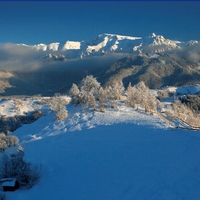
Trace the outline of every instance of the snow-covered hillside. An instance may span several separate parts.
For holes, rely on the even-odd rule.
[[[49,44],[42,44],[32,45],[18,44],[18,46],[25,46],[29,48],[37,51],[39,50],[47,52],[51,51],[55,53],[58,52],[63,54],[67,59],[76,58],[81,58],[91,56],[99,56],[115,52],[116,53],[130,53],[141,52],[145,53],[154,52],[163,52],[167,50],[180,49],[183,47],[197,45],[199,41],[191,40],[193,41],[184,42],[176,41],[164,38],[162,35],[157,35],[153,33],[149,36],[145,38],[140,37],[126,36],[115,34],[111,34],[105,33],[97,36],[95,40],[81,41],[66,41],[66,43],[62,44],[58,42]]]
[[[53,200],[62,199],[77,200],[100,199],[112,200],[131,199],[144,200],[149,199],[156,200],[199,199],[200,163],[199,153],[200,149],[200,137],[198,132],[171,128],[168,124],[161,120],[158,116],[154,115],[145,114],[142,110],[138,111],[131,107],[123,103],[119,102],[118,107],[114,109],[108,108],[105,113],[87,110],[83,112],[80,106],[75,107],[70,104],[66,105],[69,115],[67,120],[54,122],[54,113],[48,114],[31,124],[24,125],[13,133],[18,137],[25,152],[25,159],[33,164],[42,164],[42,176],[40,182],[29,190],[21,189],[14,192],[6,192],[6,199],[19,200],[33,200],[37,199],[44,200],[49,199]],[[7,102],[7,108],[11,109],[12,102]],[[28,102],[26,108],[28,108]]]

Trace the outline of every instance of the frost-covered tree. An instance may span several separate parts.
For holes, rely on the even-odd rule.
[[[125,90],[122,82],[120,81],[114,81],[116,82],[111,82],[111,84],[106,86],[108,87],[105,88],[107,94],[107,98],[111,108],[117,108],[117,101],[115,100],[121,100],[123,98],[123,94],[124,90]]]
[[[5,133],[0,133],[0,139],[4,139],[6,137]]]
[[[113,90],[112,86],[110,85],[106,87],[105,90],[107,95],[107,99],[109,104],[111,108],[117,108],[117,104],[116,99],[117,101],[116,95]]]
[[[134,86],[133,88],[130,82],[129,85],[126,91],[126,97],[127,95],[126,102],[127,103],[134,108],[137,106],[135,105],[139,102],[139,98],[137,101],[138,95],[139,97],[139,94],[136,88]]]
[[[8,136],[7,139],[8,142],[7,143],[8,147],[15,146],[19,143],[19,139],[15,136]]]
[[[76,84],[72,84],[72,86],[69,92],[69,96],[70,95],[72,99],[72,103],[75,105],[79,104],[80,103],[79,100],[80,91],[77,85]]]
[[[107,104],[108,98],[108,94],[106,88],[104,90],[101,86],[98,92],[98,98],[97,96],[99,103],[99,109],[101,112],[105,112],[106,102]]]
[[[193,112],[198,114],[199,113],[200,115],[200,97],[197,95],[185,95],[181,97],[179,97],[179,100],[193,111]]]
[[[166,100],[168,97],[169,99],[169,95],[168,91],[164,90],[159,90],[157,93],[159,99]]]
[[[88,96],[88,105],[90,109],[95,110],[95,98],[93,94],[91,93],[89,93]]]
[[[134,86],[130,86],[132,85],[130,83],[126,91],[126,95],[127,97],[126,102],[133,107],[139,108],[138,107],[138,105],[142,106],[145,110],[145,112],[156,112],[157,110],[158,101],[155,96],[151,93],[150,89],[146,86],[144,82],[140,82]]]
[[[66,119],[68,116],[68,112],[65,107],[64,105],[61,109],[60,107],[60,110],[57,111],[55,115],[55,120],[58,121]]]
[[[97,99],[98,93],[99,87],[100,89],[100,84],[97,80],[96,78],[95,78],[91,75],[89,75],[82,79],[81,83],[80,83],[79,87],[75,84],[73,84],[69,92],[70,95],[72,99],[72,103],[75,105],[79,104],[82,106],[83,110],[85,110],[87,106],[92,109],[95,109],[95,102]]]
[[[6,148],[7,150],[8,147],[7,143],[5,139],[0,139],[0,152],[4,152]]]
[[[122,98],[123,93],[125,89],[124,88],[123,83],[120,81],[115,81],[117,82],[112,82],[111,86],[110,84],[108,88],[109,92],[109,98],[113,100],[121,100]]]
[[[88,94],[84,89],[82,86],[79,94],[79,100],[80,104],[86,104],[88,101]]]
[[[16,136],[7,136],[4,134],[0,134],[0,151],[2,152],[9,147],[16,146],[18,144],[19,140]]]
[[[200,128],[199,122],[200,120],[200,114],[194,113],[189,107],[184,104],[182,104],[180,100],[175,100],[174,103],[173,103],[169,105],[168,106],[166,110],[166,114],[172,119],[177,118],[183,121],[191,126]]]
[[[52,106],[52,110],[57,113],[55,115],[55,119],[56,121],[60,120],[63,120],[68,117],[68,111],[66,109],[66,104],[68,104],[68,102],[61,96],[56,96],[58,97],[53,97],[51,101]]]
[[[100,83],[98,82],[96,78],[95,79],[92,75],[88,75],[90,76],[87,76],[83,79],[82,80],[80,86],[82,89],[83,90],[84,90],[87,94],[92,93],[95,97],[98,92],[99,86],[100,88]]]

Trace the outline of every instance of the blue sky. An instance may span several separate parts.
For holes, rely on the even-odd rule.
[[[57,2],[0,2],[0,43],[5,43],[9,42],[14,43],[21,43],[32,44],[39,43],[64,42],[67,40],[86,40],[95,39],[98,34],[105,33],[113,33],[125,35],[138,36],[146,37],[153,32],[163,35],[167,38],[185,41],[192,39],[200,40],[200,25],[199,21],[200,17],[200,2],[171,2],[152,2],[154,1],[146,2],[118,2],[120,1],[100,2]]]

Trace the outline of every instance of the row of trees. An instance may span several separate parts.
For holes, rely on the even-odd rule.
[[[172,104],[168,105],[166,112],[167,116],[173,120],[176,118],[177,118],[191,126],[194,127],[200,128],[200,123],[199,125],[200,119],[200,114],[193,111],[191,108],[184,104],[179,100],[175,100]]]
[[[133,86],[132,87],[130,83],[126,91],[126,97],[127,95],[126,101],[128,104],[135,108],[138,108],[138,106],[142,106],[145,110],[145,112],[150,112],[148,113],[157,112],[157,108],[160,107],[160,103],[155,96],[151,93],[150,89],[146,86],[144,82],[142,82],[142,81],[137,84]]]
[[[126,90],[125,89],[122,82],[116,81],[111,84],[104,87],[103,88],[97,80],[91,75],[85,77],[80,83],[79,85],[73,84],[71,88],[69,93],[72,99],[72,103],[75,105],[81,104],[84,110],[88,108],[96,110],[105,111],[106,107],[117,108],[117,100],[122,100],[133,107],[137,109],[142,108],[148,113],[156,113],[158,109],[162,108],[162,104],[160,103],[159,99],[164,99],[169,98],[168,92],[164,91],[158,91],[158,97],[152,94],[149,88],[142,81],[137,84],[133,86],[130,83]],[[192,126],[199,126],[200,114],[199,115],[200,103],[200,98],[196,96],[189,96],[179,99],[181,100],[176,100],[165,109],[168,117],[173,118],[178,118]]]
[[[196,95],[184,95],[183,97],[179,97],[179,100],[193,111],[193,112],[198,114],[199,113],[200,115],[200,97]]]
[[[105,111],[105,108],[109,106],[112,107],[116,107],[116,103],[115,100],[120,100],[124,91],[124,87],[122,83],[120,82],[116,82],[115,84],[107,86],[103,88],[97,80],[96,78],[95,78],[91,75],[84,77],[79,86],[75,84],[73,84],[71,88],[69,93],[72,98],[72,103],[75,105],[81,104],[83,108],[84,111],[86,107],[88,107],[92,109],[98,109],[101,111]]]
[[[97,80],[97,79],[90,75],[91,76],[86,76],[81,82],[79,86],[75,84],[73,84],[70,90],[70,95],[72,98],[72,102],[74,105],[81,104],[84,110],[87,106],[90,108],[94,109],[98,109],[101,111],[105,111],[105,108],[109,106],[112,107],[116,107],[116,103],[115,100],[120,100],[122,97],[122,93],[124,92],[124,88],[122,83],[118,82],[115,83],[117,84],[107,86],[103,88]]]
[[[149,89],[144,83],[145,82],[141,82],[134,86],[129,85],[126,91],[125,89],[122,82],[120,81],[113,82],[112,85],[108,85],[103,88],[97,80],[97,79],[90,75],[91,76],[86,76],[81,82],[79,86],[75,84],[73,84],[70,90],[70,95],[72,98],[72,102],[74,105],[81,104],[83,108],[87,107],[94,109],[98,109],[101,111],[105,111],[105,108],[108,107],[116,108],[117,106],[116,100],[124,100],[129,104],[134,107],[138,107],[140,105],[144,107],[146,112],[156,111],[157,109],[158,101],[152,94]]]

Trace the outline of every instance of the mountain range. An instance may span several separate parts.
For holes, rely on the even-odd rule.
[[[63,44],[58,42],[47,44],[38,44],[34,45],[18,44],[20,46],[28,48],[33,50],[47,52],[46,57],[56,59],[54,58],[59,58],[62,60],[63,58],[70,59],[78,58],[82,58],[90,56],[101,56],[105,54],[116,53],[136,53],[140,52],[147,53],[157,53],[175,49],[180,49],[186,46],[191,46],[199,44],[199,42],[195,40],[191,40],[186,42],[182,42],[168,39],[165,38],[161,35],[157,35],[153,33],[149,36],[145,38],[140,37],[126,36],[119,35],[115,34],[109,34],[105,33],[97,36],[96,39],[87,41],[67,41]]]
[[[146,38],[103,33],[97,36],[95,40],[81,41],[67,41],[63,43],[56,42],[49,44],[38,44],[34,45],[20,44],[0,44],[0,95],[31,95],[35,94],[52,95],[57,92],[66,93],[73,83],[79,83],[82,78],[89,74],[94,75],[103,86],[117,80],[121,80],[126,87],[129,83],[135,84],[142,80],[151,88],[158,88],[168,86],[182,86],[192,84],[200,84],[200,41],[192,40],[186,42],[167,39],[164,36],[153,33]]]

